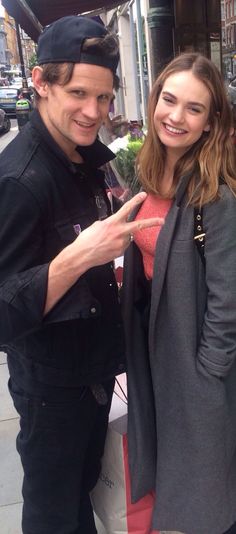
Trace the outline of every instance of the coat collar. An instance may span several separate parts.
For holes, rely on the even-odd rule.
[[[180,208],[175,199],[169,211],[164,224],[159,234],[155,254],[152,287],[152,294],[150,314],[149,341],[150,347],[153,347],[153,343],[155,342],[155,322],[160,299],[165,278],[169,254],[175,229],[179,214]]]
[[[185,196],[188,185],[190,180],[192,176],[192,171],[188,173],[181,178],[177,189],[175,197],[177,206],[180,206],[183,198]]]

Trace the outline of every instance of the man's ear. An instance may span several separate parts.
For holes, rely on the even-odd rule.
[[[39,95],[43,98],[43,97],[47,97],[48,91],[48,84],[42,78],[42,69],[40,66],[36,66],[33,68],[32,75],[32,79],[35,89]]]

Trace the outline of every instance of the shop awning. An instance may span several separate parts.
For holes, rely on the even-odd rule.
[[[101,8],[112,8],[125,3],[125,0],[2,0],[2,4],[8,12],[31,38],[36,42],[41,31],[42,27],[61,17],[74,14],[81,14],[90,11],[97,10]]]

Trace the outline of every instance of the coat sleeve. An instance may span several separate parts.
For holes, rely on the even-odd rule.
[[[8,178],[0,180],[0,310],[0,346],[4,349],[6,345],[18,338],[42,327],[42,323],[58,322],[81,317],[90,317],[90,307],[95,306],[99,314],[99,309],[91,295],[88,285],[83,277],[69,290],[48,315],[44,318],[44,310],[47,292],[49,263],[40,263],[43,257],[44,237],[45,226],[40,208],[35,198],[23,184],[13,178]]]
[[[205,207],[203,211],[203,218],[204,230],[206,234],[205,249],[205,257],[206,261],[205,272],[205,276],[207,288],[207,303],[202,330],[202,334],[198,351],[198,360],[206,369],[209,373],[218,377],[225,377],[228,373],[233,363],[236,356],[236,199],[226,185],[221,187],[221,196],[219,200]]]

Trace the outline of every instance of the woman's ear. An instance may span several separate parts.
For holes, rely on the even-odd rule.
[[[209,132],[211,128],[210,123],[207,123],[204,129],[202,130],[205,132]],[[215,116],[214,117],[217,121],[217,123],[220,118],[220,113],[221,112],[217,111]]]
[[[42,98],[47,96],[48,88],[48,84],[42,78],[42,68],[39,66],[37,66],[33,68],[32,75],[32,80],[35,88],[37,92]]]

